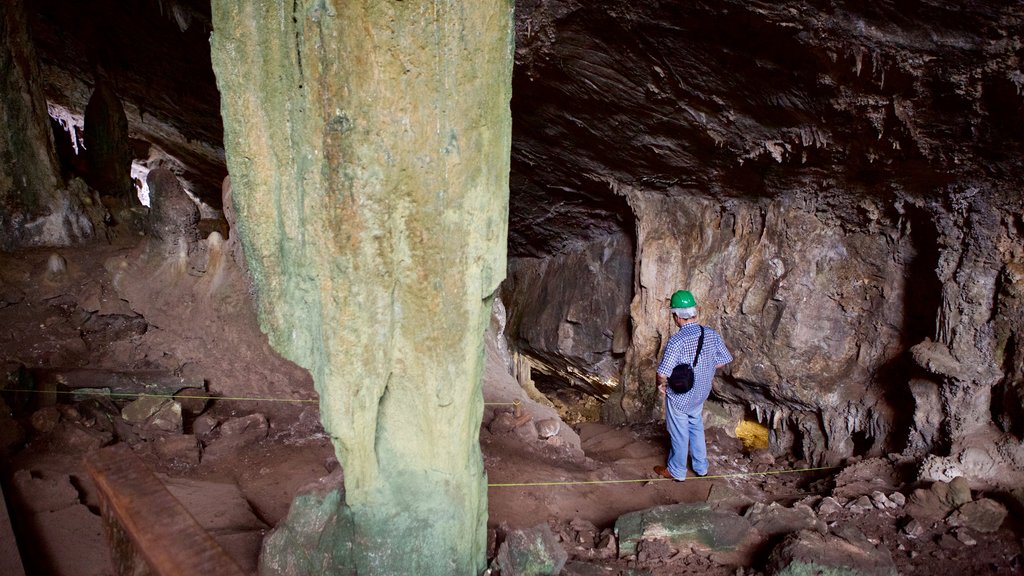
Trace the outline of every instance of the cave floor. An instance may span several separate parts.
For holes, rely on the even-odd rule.
[[[654,478],[652,467],[665,461],[668,439],[661,422],[615,427],[586,422],[573,427],[572,441],[551,442],[491,432],[488,425],[498,408],[487,406],[479,439],[489,483],[551,483],[555,485],[491,486],[488,492],[489,556],[508,530],[548,523],[574,562],[587,561],[607,571],[589,573],[712,574],[760,574],[775,539],[768,537],[745,564],[699,549],[618,559],[606,538],[619,515],[660,505],[705,502],[741,513],[753,503],[807,504],[830,529],[856,525],[873,544],[884,544],[900,573],[1012,574],[1024,570],[1020,521],[1013,515],[991,534],[970,533],[939,523],[909,532],[904,509],[857,509],[852,500],[827,515],[820,511],[822,498],[831,492],[835,471],[757,475],[806,465],[760,451],[749,453],[726,431],[712,427],[707,433],[712,478],[675,482]],[[0,420],[2,485],[27,573],[84,576],[113,574],[95,489],[83,468],[83,456],[116,437],[133,444],[135,451],[245,570],[254,571],[262,536],[287,514],[290,502],[302,487],[331,473],[339,466],[312,404],[217,400],[184,418],[184,431],[202,442],[175,452],[160,451],[160,433],[96,434],[96,421],[83,404],[64,397],[57,406],[16,406],[18,398],[3,394],[8,406]],[[0,364],[9,376],[16,368],[91,367],[138,369],[200,368],[212,394],[315,398],[310,382],[272,356],[250,313],[225,308],[227,299],[213,299],[220,308],[201,308],[204,299],[196,297],[201,271],[177,280],[189,313],[167,314],[167,278],[155,270],[140,269],[132,240],[60,251],[69,265],[60,278],[46,272],[52,250],[35,250],[0,255]],[[484,381],[484,397],[494,401],[495,380],[515,383],[489,352]],[[162,296],[151,301],[119,299],[117,283],[128,281],[144,293],[147,281]],[[229,435],[230,423],[253,423],[254,428],[238,427]],[[200,417],[218,428],[199,431]],[[891,487],[908,495],[913,485]],[[196,329],[197,317],[207,320]]]
[[[815,507],[828,492],[833,472],[756,475],[674,482],[655,479],[650,469],[665,457],[665,438],[657,423],[623,427],[583,424],[579,427],[587,458],[569,463],[554,453],[520,441],[512,434],[496,436],[483,429],[481,439],[489,483],[567,482],[556,486],[490,487],[488,527],[496,534],[547,523],[562,540],[571,561],[586,561],[616,574],[639,569],[654,574],[759,574],[764,569],[739,568],[730,559],[697,550],[660,557],[618,559],[595,545],[577,546],[575,535],[589,521],[596,531],[609,531],[620,514],[667,504],[705,501],[740,508],[755,502],[791,505],[799,502]],[[322,433],[298,434],[295,425],[284,422],[264,440],[234,449],[230,455],[204,459],[198,466],[179,467],[145,449],[136,450],[144,463],[170,485],[192,487],[192,491],[176,495],[244,569],[255,572],[260,540],[269,528],[285,516],[292,497],[304,486],[325,476],[337,466],[330,443]],[[82,467],[82,456],[46,443],[30,444],[5,463],[4,486],[29,574],[104,575],[113,573],[102,530],[97,495]],[[825,517],[830,527],[857,526],[871,542],[885,544],[901,574],[936,574],[948,569],[963,574],[1015,574],[1021,569],[1021,541],[1017,522],[1008,522],[995,534],[977,534],[967,543],[942,526],[911,537],[901,529],[908,521],[901,510],[857,510],[846,508]],[[711,476],[782,470],[795,464],[784,460],[774,462],[764,453],[746,454],[737,441],[718,428],[709,430]],[[74,487],[71,497],[60,505],[54,495],[62,483]],[[651,478],[649,482],[600,484],[594,481]],[[219,496],[225,485],[238,492],[235,498]],[[27,486],[18,473],[31,475],[34,486]],[[752,565],[762,567],[766,558],[754,557]],[[26,498],[44,502],[26,506]],[[242,414],[236,407],[226,413]]]

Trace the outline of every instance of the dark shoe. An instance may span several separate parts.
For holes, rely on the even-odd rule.
[[[660,476],[665,478],[680,481],[674,477],[668,470],[665,466],[658,465],[653,468],[654,472]]]

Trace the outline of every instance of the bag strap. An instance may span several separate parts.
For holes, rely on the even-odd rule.
[[[702,350],[704,339],[705,334],[703,325],[700,325],[700,335],[693,363],[693,366],[696,367],[699,359],[700,354]]]

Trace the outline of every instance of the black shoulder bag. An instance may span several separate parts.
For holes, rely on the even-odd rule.
[[[694,359],[692,364],[683,363],[676,366],[668,378],[668,384],[671,390],[677,394],[682,394],[688,392],[693,388],[694,382],[694,369],[697,364],[702,350],[704,339],[704,328],[702,324],[700,327],[700,336],[698,342]]]

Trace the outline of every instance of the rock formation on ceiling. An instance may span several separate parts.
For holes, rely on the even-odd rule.
[[[737,359],[717,385],[718,399],[745,407],[772,426],[776,450],[793,448],[812,461],[832,462],[855,453],[904,451],[924,458],[924,477],[947,478],[960,472],[1006,482],[1024,467],[1019,441],[1024,434],[1021,266],[1024,238],[1020,185],[1024,113],[1021,29],[1024,7],[995,0],[958,6],[935,2],[727,2],[714,3],[523,0],[517,2],[509,246],[511,282],[507,285],[512,346],[540,370],[595,394],[612,390],[604,413],[609,420],[644,419],[658,412],[652,372],[661,345],[672,332],[664,304],[671,291],[684,286],[694,290],[703,304],[704,321],[721,329]],[[209,8],[199,1],[144,3],[129,8],[98,0],[86,8],[43,0],[29,6],[49,105],[81,115],[94,85],[92,61],[102,61],[124,103],[137,155],[148,167],[167,166],[192,183],[195,196],[217,209],[223,164],[216,100],[208,57]],[[82,48],[99,36],[109,42],[99,51]]]

